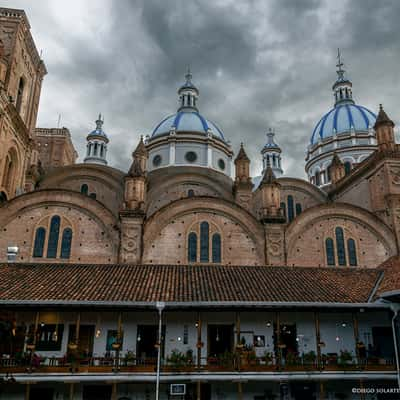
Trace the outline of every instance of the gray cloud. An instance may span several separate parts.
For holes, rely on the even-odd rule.
[[[176,89],[182,83],[186,65],[191,64],[195,82],[201,91],[199,107],[202,113],[221,127],[236,149],[242,140],[252,160],[253,174],[258,174],[262,163],[260,153],[268,127],[274,127],[284,154],[284,165],[287,175],[303,176],[305,151],[314,126],[333,103],[331,86],[335,79],[336,49],[342,47],[347,71],[353,82],[356,101],[375,111],[380,101],[395,121],[399,102],[398,66],[400,61],[398,26],[399,1],[345,0],[333,1],[305,0],[191,1],[177,0],[163,1],[93,0],[81,1],[43,0],[34,2],[26,0],[3,0],[2,5],[26,10],[38,48],[44,50],[44,59],[49,70],[42,93],[38,125],[46,127],[55,126],[60,112],[63,124],[71,129],[77,150],[83,155],[86,134],[92,129],[98,112],[105,113],[105,129],[110,137],[110,164],[125,171],[129,167],[132,150],[141,134],[148,134],[164,116],[175,112],[177,105]]]

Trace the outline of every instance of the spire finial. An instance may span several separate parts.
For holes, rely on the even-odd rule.
[[[344,66],[344,65],[342,61],[341,56],[340,48],[338,48],[337,58],[338,62],[336,65],[337,69],[338,68],[337,72],[338,76],[338,80],[344,80],[344,76],[345,70],[341,68]]]
[[[185,75],[186,81],[189,83],[191,83],[192,75],[190,67],[190,66],[188,63],[187,70],[187,71]]]
[[[103,122],[104,124],[104,118],[102,121],[102,117],[100,112],[98,118],[95,122],[96,122],[96,129],[101,130],[102,128]]]

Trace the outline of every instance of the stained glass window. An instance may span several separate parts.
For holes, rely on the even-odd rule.
[[[59,257],[66,259],[70,258],[71,249],[72,235],[72,231],[70,228],[66,228],[63,232],[62,238],[61,249],[61,256]]]
[[[209,226],[208,222],[202,222],[200,225],[200,262],[209,262]]]
[[[345,266],[346,264],[345,246],[344,239],[344,233],[342,228],[338,226],[335,230],[336,240],[337,252],[338,264],[341,266]]]
[[[57,254],[57,250],[59,237],[60,223],[60,217],[58,216],[53,216],[51,220],[49,238],[47,252],[47,258],[56,258]]]
[[[294,206],[293,197],[292,195],[288,195],[287,200],[287,207],[288,219],[290,223],[294,218]]]
[[[332,238],[327,238],[325,242],[326,251],[327,265],[332,266],[336,265],[335,264],[334,246],[334,242]]]
[[[43,257],[44,246],[45,242],[46,231],[45,228],[41,227],[36,230],[34,245],[33,257]]]
[[[196,233],[192,232],[188,234],[188,261],[191,262],[196,262],[197,260],[197,237]]]
[[[221,261],[221,237],[219,233],[215,233],[212,237],[212,262],[215,263],[220,263]]]
[[[349,262],[350,266],[357,266],[357,260],[356,247],[354,239],[348,239],[347,243],[348,251]]]

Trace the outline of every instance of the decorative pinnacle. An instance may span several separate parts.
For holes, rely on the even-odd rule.
[[[338,47],[338,52],[337,56],[338,62],[336,65],[336,67],[339,69],[336,71],[338,75],[338,80],[344,80],[344,76],[345,70],[341,68],[344,66],[344,65],[341,59],[341,55],[340,50]]]
[[[101,113],[99,113],[98,119],[94,122],[96,122],[96,129],[100,129],[99,130],[101,129],[104,122],[104,117],[102,121],[102,118]]]
[[[190,65],[187,66],[187,71],[185,75],[186,81],[187,83],[191,83],[192,75],[190,67]]]

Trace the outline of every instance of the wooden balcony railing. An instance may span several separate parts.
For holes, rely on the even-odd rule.
[[[280,371],[284,372],[297,371],[365,371],[396,371],[396,366],[394,358],[382,358],[374,357],[359,359],[353,357],[344,359],[332,357],[323,357],[319,365],[316,360],[305,360],[300,357],[287,360],[283,359],[279,365],[275,359],[266,359],[262,357],[255,357],[248,359],[235,356],[230,356],[201,358],[200,366],[193,360],[186,362],[172,363],[164,360],[162,364],[162,372],[216,372],[220,371],[229,372],[252,371],[257,372]],[[8,357],[0,358],[0,373],[33,373],[37,372],[44,373],[78,373],[82,372],[97,373],[126,372],[156,372],[156,358],[92,357],[73,359],[66,357],[40,357],[35,355],[31,357],[22,358]]]

